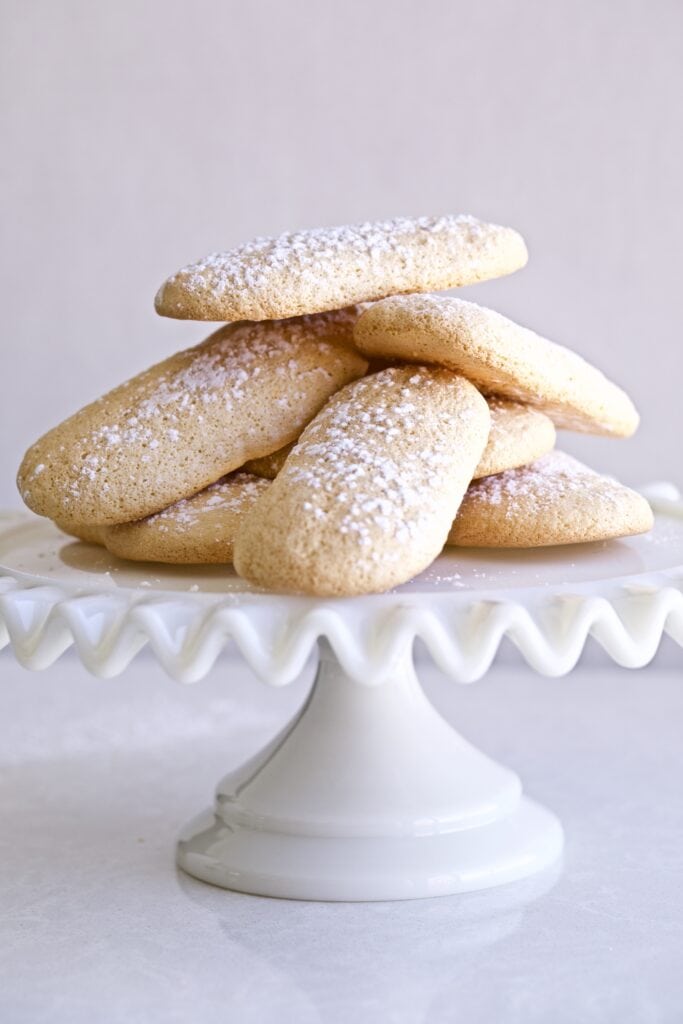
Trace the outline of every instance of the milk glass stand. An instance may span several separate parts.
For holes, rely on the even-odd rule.
[[[520,779],[468,743],[434,709],[423,694],[412,659],[418,637],[431,658],[454,682],[473,682],[487,671],[504,636],[510,638],[536,672],[555,677],[571,671],[591,635],[620,666],[639,667],[651,660],[664,632],[683,647],[683,501],[673,485],[659,484],[642,489],[656,510],[653,533],[622,541],[520,552],[450,549],[419,577],[387,594],[332,601],[259,592],[224,567],[172,567],[120,561],[99,548],[69,539],[48,522],[25,513],[3,513],[0,519],[0,647],[10,644],[23,666],[44,670],[72,645],[89,671],[107,677],[120,674],[143,647],[148,646],[172,678],[191,683],[204,677],[226,645],[234,646],[260,679],[276,687],[296,680],[316,646],[320,654],[317,676],[306,705],[264,750],[219,782],[213,807],[187,825],[178,841],[177,862],[188,873],[213,884],[247,892],[298,899],[383,900],[451,894],[511,882],[547,868],[560,858],[564,838],[558,818],[523,794]]]

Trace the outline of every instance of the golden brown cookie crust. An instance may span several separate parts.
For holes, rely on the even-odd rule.
[[[233,559],[234,540],[239,524],[258,498],[269,486],[268,482],[250,474],[237,472],[211,485],[195,496],[185,499],[162,511],[137,522],[102,528],[102,539],[108,550],[118,557],[131,560],[172,564],[230,564]]]
[[[270,453],[294,440],[331,394],[366,371],[367,363],[351,346],[352,328],[358,311],[350,309],[291,320],[227,325],[193,348],[180,352],[118,387],[50,431],[28,450],[18,473],[18,485],[25,502],[33,511],[65,523],[113,525],[140,519],[197,492],[250,460]]]
[[[355,225],[287,233],[275,238],[258,238],[227,252],[215,253],[178,271],[161,286],[155,300],[156,312],[168,317],[199,320],[259,320],[294,316],[341,307],[394,294],[444,289],[470,284],[512,273],[527,264],[527,249],[521,236],[513,229],[484,222],[468,215],[448,215],[439,217],[403,218]]]
[[[90,525],[82,523],[64,523],[59,521],[55,521],[55,525],[63,532],[70,536],[89,544],[103,545],[102,532],[103,528],[97,525]]]
[[[470,382],[446,370],[413,366],[388,369],[355,382],[338,392],[304,431],[278,476],[244,519],[235,543],[235,566],[240,575],[271,590],[327,596],[342,596],[383,591],[414,576],[432,562],[443,546],[456,511],[484,449],[491,424],[486,402]]]
[[[630,436],[638,427],[638,413],[626,393],[579,355],[516,324],[496,312],[458,298],[432,295],[415,295],[389,298],[370,306],[358,319],[354,333],[357,346],[368,356],[442,365],[465,376],[488,394],[495,394],[534,406],[549,416],[558,426],[577,431],[621,437]]]
[[[475,479],[527,464],[552,450],[555,444],[556,432],[552,419],[531,407],[508,400],[490,396],[487,400],[491,416],[491,427],[486,448],[473,475]]]
[[[551,450],[555,446],[556,432],[552,420],[539,411],[512,401],[494,397],[487,399],[491,416],[491,427],[486,448],[474,473],[475,479],[527,464]],[[273,480],[281,470],[290,451],[295,447],[293,443],[268,456],[245,463],[244,470],[266,479]]]
[[[644,533],[653,527],[653,515],[647,501],[639,494],[613,479],[597,473],[564,452],[554,451],[528,466],[481,479],[470,486],[463,500],[448,537],[449,545],[479,547],[527,548],[598,541]]]

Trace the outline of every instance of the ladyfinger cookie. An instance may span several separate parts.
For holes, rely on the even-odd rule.
[[[641,495],[611,478],[601,475],[562,451],[554,451],[527,466],[477,480],[467,491],[449,534],[448,544],[461,546],[525,548],[580,543],[617,538],[646,532],[652,528],[653,516],[649,505]]]
[[[18,485],[24,501],[33,511],[67,524],[108,525],[141,519],[197,492],[250,460],[269,454],[295,439],[333,392],[365,372],[367,363],[351,346],[352,329],[357,313],[355,308],[282,321],[227,324],[198,345],[173,356],[118,387],[47,433],[28,450],[19,470]]]
[[[370,307],[359,317],[354,333],[356,344],[370,358],[378,357],[441,365],[464,375],[488,394],[495,394],[534,406],[549,416],[557,426],[576,431],[622,437],[630,436],[638,427],[639,415],[625,392],[579,355],[516,324],[496,312],[458,298],[431,294],[388,298]]]
[[[169,317],[198,320],[223,320],[280,318],[327,310],[395,294],[444,289],[474,283],[508,274],[526,265],[527,251],[523,239],[514,229],[484,222],[468,215],[447,215],[438,217],[403,218],[331,228],[321,228],[256,239],[231,250],[212,254],[178,271],[161,286],[154,302],[158,313]]]
[[[239,524],[261,494],[270,486],[267,481],[243,472],[236,472],[213,484],[193,497],[185,499],[158,513],[139,521],[101,528],[102,541],[112,554],[125,559],[176,564],[228,564],[232,562],[234,540]]]
[[[281,471],[241,523],[235,543],[234,564],[239,574],[256,584],[274,590],[325,596],[343,596],[383,591],[406,580],[425,568],[441,550],[459,504],[485,447],[490,427],[489,407],[472,383],[446,370],[413,366],[387,369],[354,382],[335,394],[303,433]]]

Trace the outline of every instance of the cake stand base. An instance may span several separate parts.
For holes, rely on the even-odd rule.
[[[222,887],[268,896],[315,900],[383,900],[427,897],[480,889],[521,879],[553,864],[561,854],[564,836],[556,816],[522,795],[518,776],[489,759],[459,736],[426,699],[415,674],[410,646],[398,656],[392,673],[379,685],[361,684],[345,675],[327,642],[321,640],[321,662],[310,697],[296,719],[260,753],[219,783],[214,809],[189,823],[178,843],[178,863],[188,874]]]

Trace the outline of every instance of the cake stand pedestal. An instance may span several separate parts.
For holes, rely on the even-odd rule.
[[[514,773],[496,764],[461,738],[427,701],[416,677],[409,648],[395,661],[390,677],[377,687],[358,684],[343,671],[327,641],[321,641],[320,663],[311,695],[297,720],[262,753],[219,783],[214,810],[194,821],[180,838],[178,863],[191,874],[218,885],[262,894],[309,899],[375,900],[426,896],[470,890],[519,879],[556,861],[562,848],[562,831],[556,817],[521,795],[521,783]]]
[[[98,548],[68,539],[52,525],[27,514],[6,514],[0,526],[0,646],[11,644],[20,662],[30,668],[45,668],[72,645],[93,674],[115,676],[148,644],[170,675],[188,683],[204,677],[226,645],[234,645],[261,679],[275,686],[294,681],[317,646],[321,659],[308,701],[292,722],[262,751],[219,783],[214,807],[187,825],[178,842],[178,863],[186,872],[217,885],[252,893],[301,899],[382,900],[455,893],[514,881],[552,865],[562,854],[562,828],[553,814],[523,795],[518,777],[471,746],[430,706],[415,674],[412,651],[418,638],[437,665],[455,681],[469,682],[485,674],[503,637],[509,637],[536,671],[554,676],[571,670],[590,635],[620,664],[634,668],[649,662],[665,632],[683,646],[683,501],[669,484],[647,489],[657,513],[653,534],[618,542],[522,552],[449,550],[418,578],[387,594],[350,599],[323,600],[261,593],[222,567],[186,568],[124,563]]]

